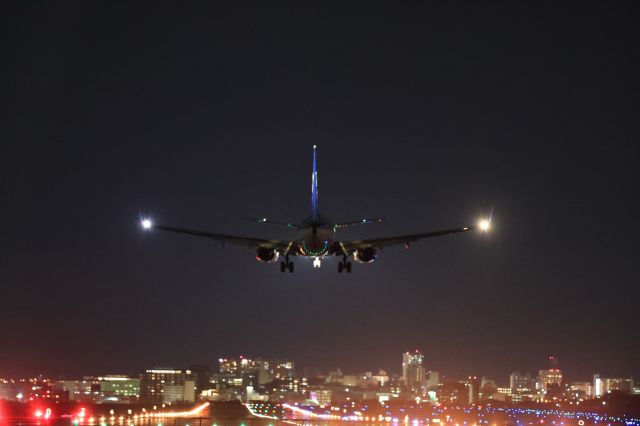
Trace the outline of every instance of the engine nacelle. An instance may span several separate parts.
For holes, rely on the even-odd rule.
[[[368,248],[360,249],[356,250],[353,255],[355,261],[361,263],[371,263],[376,259],[377,255],[376,249],[372,247],[366,247]]]
[[[256,252],[256,259],[261,262],[271,263],[277,261],[279,257],[279,252],[275,249],[265,248],[263,247],[259,247]]]

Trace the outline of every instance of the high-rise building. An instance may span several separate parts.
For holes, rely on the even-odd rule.
[[[532,382],[530,374],[528,373],[523,374],[518,371],[514,371],[510,376],[510,387],[514,393],[516,392],[520,393],[529,392],[532,390]]]
[[[108,375],[103,377],[98,377],[97,380],[100,386],[100,390],[104,397],[108,401],[119,401],[123,398],[133,401],[139,397],[140,393],[140,378],[134,378],[122,375]]]
[[[403,361],[402,365],[403,373],[403,381],[405,385],[413,390],[420,388],[424,383],[424,369],[423,364],[424,356],[420,351],[416,350],[413,352],[405,352],[403,355]]]
[[[241,356],[238,358],[219,358],[219,374],[216,375],[218,383],[226,386],[244,390],[248,386],[259,386],[259,372],[264,369],[264,362],[259,358],[255,359],[247,358]]]
[[[295,365],[293,361],[287,360],[276,360],[268,363],[269,374],[271,379],[283,379],[292,378],[294,375],[294,369]]]
[[[211,388],[210,381],[212,374],[211,366],[203,364],[199,365],[192,365],[189,369],[192,373],[194,377],[196,389],[196,397],[199,397],[200,393],[205,390]]]
[[[538,378],[537,383],[537,389],[545,394],[549,394],[550,390],[557,393],[561,389],[562,383],[562,373],[558,366],[558,358],[552,354],[549,358],[550,368],[546,370],[539,370]]]
[[[602,378],[599,374],[595,374],[593,384],[593,393],[595,397],[600,397],[608,393],[614,392],[614,391],[626,394],[630,394],[634,393],[634,386],[633,379],[629,378]]]
[[[190,370],[179,370],[167,368],[157,368],[147,370],[140,376],[140,399],[144,402],[152,402],[156,403],[182,401],[187,402],[194,402],[195,398],[195,378]]]
[[[469,376],[467,381],[468,393],[468,404],[474,404],[478,402],[481,382],[481,379],[476,376]]]
[[[547,370],[539,370],[538,379],[539,389],[543,389],[545,393],[549,391],[550,386],[562,386],[562,372],[558,369],[549,369]]]

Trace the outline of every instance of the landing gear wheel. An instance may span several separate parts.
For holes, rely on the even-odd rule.
[[[346,267],[347,273],[351,273],[351,270],[352,266],[351,262],[347,262],[346,265]]]
[[[293,262],[289,262],[288,265],[289,273],[293,273],[294,271],[294,264]]]
[[[281,262],[280,267],[280,272],[283,273],[284,273],[287,266],[286,266],[285,262]]]
[[[343,262],[339,262],[338,267],[338,272],[341,273],[343,272],[344,266]]]

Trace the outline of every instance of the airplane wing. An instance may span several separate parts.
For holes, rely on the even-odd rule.
[[[349,251],[357,249],[372,248],[380,248],[394,245],[407,244],[426,238],[434,237],[458,233],[470,231],[476,228],[472,226],[467,227],[463,227],[434,231],[423,233],[412,234],[374,239],[354,241],[342,241],[337,243]]]
[[[268,248],[286,248],[291,242],[278,240],[270,240],[237,236],[215,233],[204,231],[187,229],[170,226],[149,223],[149,225],[144,225],[145,229],[152,229],[166,231],[188,235],[208,238],[212,240],[255,248],[259,247]]]

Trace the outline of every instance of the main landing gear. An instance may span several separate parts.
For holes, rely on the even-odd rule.
[[[341,273],[342,273],[345,269],[347,273],[351,273],[351,262],[349,262],[348,263],[346,255],[343,257],[343,261],[339,262],[338,267],[338,272]]]
[[[294,266],[293,262],[290,261],[288,256],[286,256],[285,259],[285,261],[281,262],[280,267],[281,274],[282,273],[284,273],[286,269],[287,271],[288,269],[289,273],[293,273],[294,271]]]

